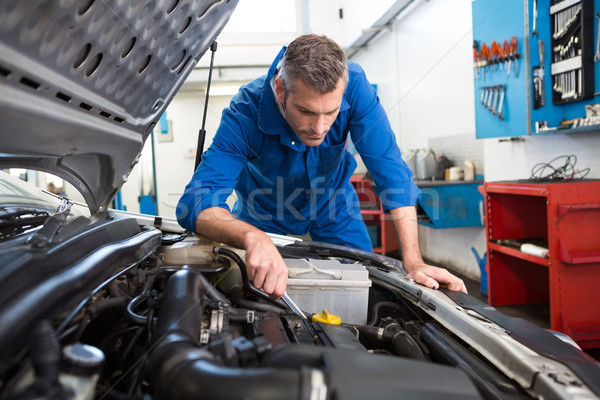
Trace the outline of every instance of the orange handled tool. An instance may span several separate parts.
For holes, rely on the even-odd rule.
[[[497,70],[497,62],[499,55],[498,51],[499,47],[496,41],[492,41],[490,48],[491,49],[492,63],[494,63],[494,70]]]
[[[515,69],[516,77],[518,77],[518,42],[517,38],[513,36],[512,38],[511,36],[510,47],[510,51],[511,59],[514,59],[515,63]]]
[[[484,74],[484,81],[485,79],[486,66],[489,65],[490,59],[491,58],[490,51],[485,42],[482,42],[481,47],[479,54],[479,59],[482,64],[482,66]]]
[[[504,38],[503,45],[503,49],[505,56],[505,65],[507,72],[507,78],[510,74],[510,67],[511,63],[510,54],[510,47],[507,40],[505,39]]]
[[[474,67],[475,75],[476,80],[478,77],[478,68],[479,70],[478,61],[478,46],[479,48],[478,42],[474,40],[473,43],[474,60],[474,64],[475,68]]]

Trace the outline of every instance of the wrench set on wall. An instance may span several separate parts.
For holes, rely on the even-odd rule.
[[[594,58],[592,51],[594,13],[593,8],[593,0],[552,0],[550,8],[550,21],[551,33],[550,38],[552,90],[552,104],[562,104],[593,97],[594,89]],[[543,42],[540,40],[540,65],[543,70]],[[537,72],[534,67],[533,73],[534,81],[534,108],[536,104],[535,79]],[[537,105],[543,107],[543,97]],[[598,51],[596,55],[600,58]]]
[[[503,110],[506,92],[506,88],[505,85],[496,85],[483,87],[481,89],[480,103],[494,116],[497,116],[500,120],[504,120],[504,114]]]

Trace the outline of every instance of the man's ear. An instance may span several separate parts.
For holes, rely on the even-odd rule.
[[[284,85],[281,77],[277,77],[275,80],[275,91],[277,96],[277,100],[282,104],[284,104],[285,92]]]

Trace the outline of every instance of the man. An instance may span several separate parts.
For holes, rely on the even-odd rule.
[[[348,133],[376,183],[384,207],[391,215],[399,237],[404,265],[410,278],[429,287],[438,288],[439,282],[447,284],[450,289],[466,291],[464,282],[443,269],[424,264],[419,249],[415,205],[420,192],[412,180],[412,173],[403,160],[387,118],[374,90],[359,65],[346,60],[343,50],[333,41],[323,36],[305,35],[295,40],[277,56],[267,74],[242,87],[225,110],[213,142],[205,154],[178,204],[178,220],[183,227],[217,241],[245,249],[248,275],[256,287],[275,297],[283,296],[287,281],[287,267],[266,232],[303,235],[309,233],[312,240],[340,244],[369,251],[373,251],[366,228],[360,214],[357,196],[349,180],[356,166],[354,159],[345,149]],[[234,188],[238,198],[232,214],[225,201]]]

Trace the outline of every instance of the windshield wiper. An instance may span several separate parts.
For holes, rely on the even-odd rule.
[[[48,217],[46,219],[41,229],[34,234],[28,241],[33,247],[40,248],[44,247],[51,243],[56,235],[57,235],[65,223],[73,203],[71,200],[65,197],[60,197],[61,203],[58,207],[55,213]]]
[[[15,236],[25,231],[40,225],[48,218],[49,213],[33,208],[0,208],[0,240]]]

